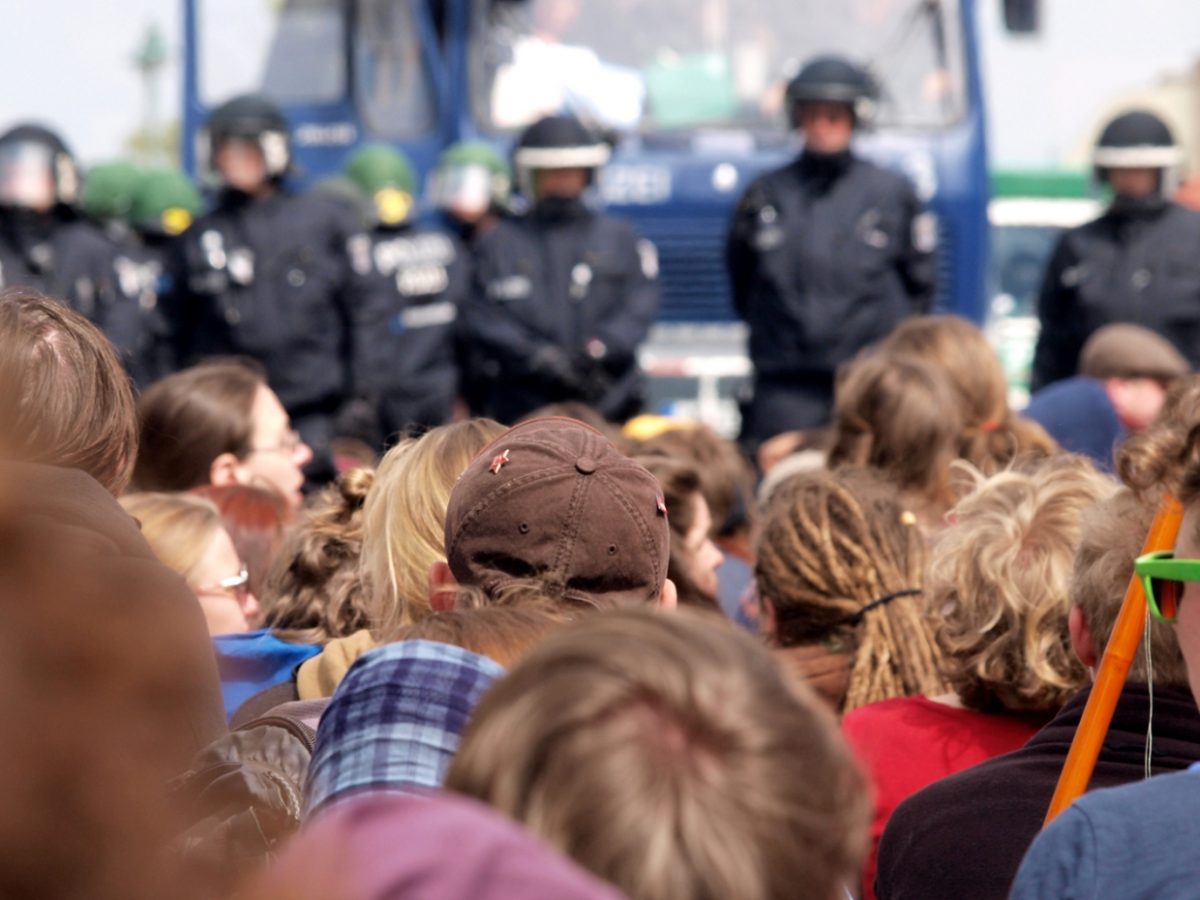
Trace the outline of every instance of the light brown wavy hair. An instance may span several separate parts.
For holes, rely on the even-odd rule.
[[[1061,456],[987,476],[964,464],[963,468],[976,485],[950,512],[952,524],[941,534],[933,550],[926,587],[936,640],[943,653],[943,671],[950,685],[967,707],[983,711],[1005,710],[1037,712],[1057,710],[1086,680],[1086,672],[1071,649],[1068,633],[1069,587],[1075,555],[1082,535],[1084,513],[1095,504],[1113,495],[1120,486],[1080,456]]]
[[[1045,456],[1058,450],[1057,444],[1040,425],[1013,412],[1009,406],[1007,381],[1001,360],[981,330],[968,320],[952,315],[924,315],[907,318],[879,345],[879,351],[892,355],[905,355],[937,366],[945,372],[959,402],[962,418],[962,429],[958,437],[957,455],[987,475],[999,471],[1018,457]]]
[[[866,611],[863,607],[894,592],[923,589],[927,554],[925,538],[913,514],[905,508],[895,490],[865,470],[802,473],[784,482],[773,494],[764,513],[755,571],[760,596],[771,603],[776,623],[776,642],[782,647],[825,642],[854,654],[849,683],[841,708],[843,712],[884,699],[917,694],[940,694],[947,688],[940,672],[940,654],[926,616],[926,603],[920,595],[902,596]]]
[[[1122,481],[1140,495],[1148,497],[1162,490],[1178,495],[1185,474],[1191,467],[1200,442],[1200,374],[1178,378],[1168,389],[1162,410],[1157,420],[1144,430],[1130,437],[1117,453],[1117,472]]]
[[[688,609],[670,615],[629,609],[588,616],[548,638],[486,694],[475,710],[447,776],[446,787],[486,802],[634,900],[703,900],[707,898],[826,900],[855,877],[865,851],[869,803],[860,774],[828,713],[803,685],[792,691],[761,644],[714,617]]]
[[[301,643],[324,644],[333,638],[344,637],[368,626],[367,591],[359,568],[363,539],[363,505],[374,480],[374,473],[368,469],[355,469],[340,475],[334,484],[327,486],[303,513],[284,539],[268,576],[263,600],[266,624],[282,639]]]

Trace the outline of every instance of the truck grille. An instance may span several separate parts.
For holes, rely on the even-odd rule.
[[[640,234],[654,243],[658,251],[663,298],[659,318],[661,322],[728,322],[736,319],[731,303],[724,260],[724,244],[728,221],[726,216],[700,213],[693,217],[674,216],[640,217],[634,221]]]

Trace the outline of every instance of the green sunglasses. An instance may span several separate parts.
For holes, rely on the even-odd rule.
[[[1135,561],[1135,573],[1141,578],[1149,610],[1156,619],[1172,624],[1176,619],[1185,584],[1189,582],[1200,582],[1200,559],[1175,559],[1173,551],[1167,550],[1146,554]]]

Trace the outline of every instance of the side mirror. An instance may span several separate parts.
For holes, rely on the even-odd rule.
[[[1003,15],[1005,27],[1008,32],[1014,34],[1035,34],[1039,29],[1040,7],[1039,0],[1003,0]]]

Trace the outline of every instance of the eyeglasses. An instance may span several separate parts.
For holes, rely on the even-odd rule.
[[[1185,584],[1189,582],[1200,582],[1200,559],[1176,559],[1172,550],[1146,554],[1135,561],[1134,572],[1141,578],[1149,610],[1156,619],[1172,624],[1176,619]]]
[[[279,441],[276,445],[261,447],[250,447],[250,453],[283,453],[289,455],[294,454],[302,442],[301,436],[294,430],[289,430],[286,436]]]
[[[249,588],[248,584],[249,576],[247,567],[243,564],[238,574],[221,580],[214,585],[196,588],[197,593],[204,594],[228,594],[240,601],[244,600],[248,594]]]

